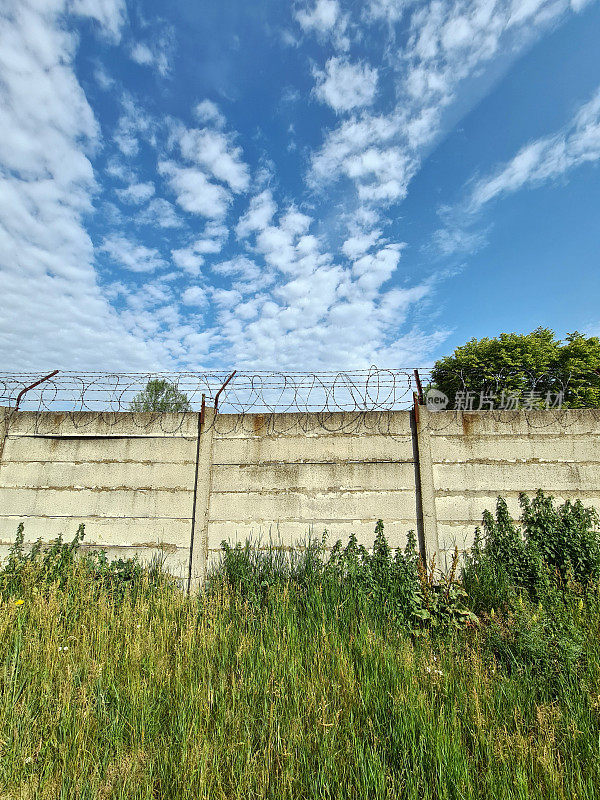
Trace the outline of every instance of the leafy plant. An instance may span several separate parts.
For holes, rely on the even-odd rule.
[[[191,410],[190,402],[186,394],[178,390],[176,386],[165,379],[152,379],[147,382],[145,389],[137,395],[132,401],[130,405],[130,410],[136,412],[186,412]]]
[[[600,338],[587,337],[577,332],[568,334],[564,342],[557,340],[552,330],[541,327],[528,334],[503,333],[497,338],[472,339],[456,349],[453,354],[437,361],[432,371],[432,387],[444,392],[454,405],[458,391],[468,391],[496,398],[489,401],[498,408],[503,392],[527,398],[531,406],[543,406],[547,397],[553,402],[559,392],[563,392],[562,407],[600,407]]]
[[[579,500],[574,503],[568,501],[556,508],[553,499],[539,490],[531,501],[523,492],[519,498],[522,512],[520,528],[510,517],[506,502],[502,497],[498,497],[495,518],[487,509],[483,515],[484,534],[477,528],[474,545],[467,555],[462,573],[462,582],[472,602],[472,607],[477,611],[510,607],[523,590],[534,600],[545,599],[552,587],[563,589],[571,582],[585,589],[598,583],[600,576],[600,534],[598,530],[598,516],[594,508],[585,508]]]

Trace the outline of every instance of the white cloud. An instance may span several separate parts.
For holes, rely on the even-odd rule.
[[[208,304],[208,300],[206,292],[201,286],[192,286],[185,290],[182,296],[182,301],[185,305],[203,308]]]
[[[313,74],[317,83],[315,90],[316,96],[323,102],[329,105],[337,112],[348,111],[355,108],[367,106],[373,103],[377,89],[378,71],[362,62],[351,63],[346,58],[332,57],[327,61],[324,71],[314,70]]]
[[[204,167],[214,178],[227,184],[233,192],[242,192],[246,190],[249,184],[249,171],[247,166],[242,160],[242,150],[234,144],[232,137],[222,132],[206,129],[188,129],[182,132],[179,141],[181,152],[184,159]]]
[[[139,41],[131,43],[129,51],[130,58],[139,65],[155,68],[162,77],[166,77],[169,73],[171,69],[171,64],[174,47],[174,32],[172,28],[163,26],[160,32],[152,41],[146,42]]]
[[[128,204],[139,205],[150,199],[155,193],[155,185],[151,182],[144,182],[142,183],[135,183],[130,185],[124,189],[119,189],[115,190],[120,201]]]
[[[3,310],[0,344],[5,369],[46,370],[50,360],[55,367],[71,369],[144,369],[172,363],[162,341],[140,338],[124,318],[113,309],[101,289],[95,271],[92,243],[83,222],[93,209],[91,200],[97,188],[89,156],[99,146],[99,127],[73,70],[78,38],[66,29],[68,5],[58,1],[53,3],[14,3],[0,12],[0,124],[3,133],[0,142],[0,288]],[[70,6],[82,14],[88,14],[106,26],[112,37],[117,36],[124,17],[123,4],[109,2],[89,4],[80,2]]]
[[[115,266],[135,272],[151,272],[167,265],[158,250],[136,243],[121,235],[112,235],[105,238],[99,250],[107,253]]]
[[[109,91],[115,84],[115,80],[110,75],[102,63],[98,62],[94,71],[94,77],[100,88],[104,91]]]
[[[346,33],[348,22],[348,15],[341,12],[338,0],[316,0],[315,5],[311,7],[307,5],[298,9],[295,14],[296,19],[305,33],[314,33],[321,41],[329,38],[338,49],[347,50],[350,43]]]
[[[454,207],[443,207],[438,212],[446,224],[432,235],[431,246],[439,255],[446,256],[474,252],[486,244],[485,232],[473,230],[479,218],[480,213],[488,203],[500,197],[523,189],[537,186],[565,175],[570,171],[584,164],[600,161],[600,88],[590,101],[582,105],[569,123],[561,131],[531,142],[523,147],[506,163],[499,166],[487,176],[469,182],[466,199]]]
[[[342,244],[342,251],[349,259],[353,260],[363,255],[380,240],[381,234],[381,230],[373,230],[366,233],[361,233],[350,237]]]
[[[386,57],[391,68],[396,70],[394,106],[388,112],[375,115],[365,110],[327,133],[321,148],[312,154],[308,182],[313,189],[322,188],[341,178],[350,178],[362,202],[376,205],[400,201],[406,195],[408,184],[419,168],[422,156],[440,135],[447,116],[445,109],[459,104],[463,114],[490,84],[492,77],[564,13],[584,7],[566,0],[456,0],[435,0],[422,4],[403,4],[382,0],[370,3],[365,12],[366,21],[386,20],[389,24]],[[408,29],[408,38],[401,47],[397,46],[395,25],[404,13],[401,24]],[[317,78],[325,86],[325,80],[322,75]]]
[[[193,110],[194,115],[200,123],[211,124],[219,128],[223,127],[225,124],[225,120],[216,103],[206,99],[197,104]]]
[[[121,30],[127,18],[126,7],[124,0],[70,0],[68,7],[71,12],[77,15],[95,20],[100,25],[102,30],[115,42],[120,41],[121,35]],[[57,4],[57,12],[62,4]]]
[[[236,233],[239,238],[244,238],[255,232],[262,230],[269,224],[276,210],[271,191],[267,189],[251,199],[248,211],[240,219],[236,227]]]
[[[228,229],[223,225],[216,223],[208,223],[205,227],[202,237],[198,238],[186,247],[172,250],[172,257],[175,264],[181,269],[196,277],[200,273],[200,269],[205,261],[205,256],[209,254],[214,255],[221,251],[229,233]]]
[[[118,121],[113,138],[122,154],[128,157],[137,155],[141,139],[154,147],[156,144],[156,122],[129,93],[124,93],[121,99],[122,112]]]
[[[479,211],[484,205],[500,195],[514,192],[526,186],[534,186],[556,178],[583,164],[598,161],[600,157],[600,88],[591,100],[582,106],[566,129],[554,135],[531,142],[520,150],[508,163],[503,165],[487,177],[478,181],[472,189],[468,209],[472,212]]]
[[[301,9],[296,12],[296,18],[304,31],[315,31],[322,34],[333,31],[340,18],[340,14],[339,3],[335,0],[318,0],[310,11],[306,8]]]
[[[192,246],[188,247],[175,249],[171,251],[172,259],[174,263],[178,268],[195,277],[200,276],[201,268],[205,261],[204,256],[200,255]]]
[[[184,223],[174,207],[170,202],[163,198],[153,198],[148,205],[137,214],[134,220],[136,224],[152,226],[167,229],[175,229],[183,227]]]
[[[224,217],[231,199],[230,193],[221,186],[211,183],[203,171],[193,168],[183,168],[171,161],[159,162],[158,168],[161,174],[167,177],[170,187],[176,195],[177,202],[186,211],[212,219],[220,219]]]

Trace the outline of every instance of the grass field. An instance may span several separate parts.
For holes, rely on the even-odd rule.
[[[548,609],[520,599],[513,610],[489,614],[459,630],[411,630],[372,610],[353,591],[329,596],[323,587],[273,586],[253,603],[223,584],[200,602],[163,580],[142,575],[120,598],[90,579],[90,572],[74,562],[62,582],[41,584],[30,564],[25,567],[17,590],[6,593],[0,611],[0,798],[12,798],[449,798],[596,798],[600,791],[600,612],[595,597],[559,599]]]

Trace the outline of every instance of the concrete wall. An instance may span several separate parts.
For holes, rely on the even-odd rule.
[[[553,495],[557,501],[580,498],[586,506],[594,506],[600,513],[600,418],[596,410],[566,410],[561,412],[545,411],[511,412],[442,412],[425,414],[432,458],[432,478],[435,489],[435,508],[441,564],[447,563],[456,544],[461,551],[472,544],[475,526],[480,523],[483,509],[494,510],[497,496],[502,494],[514,519],[520,516],[518,496],[521,491],[533,495],[538,488]]]
[[[47,541],[61,534],[69,541],[82,521],[86,527],[85,545],[91,548],[104,546],[113,557],[127,557],[137,551],[145,560],[157,553],[159,546],[163,546],[169,568],[179,574],[188,569],[197,433],[197,414],[168,415],[166,420],[146,414],[103,415],[20,412],[10,418],[0,465],[0,555],[6,555],[20,521],[25,522],[25,540],[30,543],[39,538]]]
[[[579,497],[600,510],[600,422],[595,411],[432,413],[420,406],[417,420],[411,412],[314,415],[217,415],[209,409],[199,437],[199,414],[75,414],[22,412],[8,415],[0,408],[0,555],[6,555],[20,520],[25,522],[26,541],[71,538],[80,522],[85,522],[87,547],[105,547],[112,556],[138,554],[144,559],[162,549],[172,572],[200,580],[223,540],[272,540],[290,545],[328,529],[330,545],[354,531],[362,543],[372,545],[375,522],[382,517],[391,546],[404,545],[408,529],[416,530],[429,555],[435,552],[442,567],[456,544],[461,550],[469,545],[484,508],[493,509],[498,493],[506,497],[512,512],[518,516],[518,492],[545,489],[560,499]]]

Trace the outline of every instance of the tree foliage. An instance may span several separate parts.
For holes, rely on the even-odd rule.
[[[528,334],[504,333],[495,338],[472,339],[455,350],[453,354],[437,361],[432,372],[432,386],[445,393],[453,405],[458,391],[470,391],[498,397],[495,404],[498,408],[501,393],[524,395],[534,392],[541,401],[549,394],[564,392],[562,406],[571,408],[600,407],[600,338],[586,337],[579,332],[569,333],[563,343],[556,339],[553,330],[541,327]]]
[[[178,390],[177,387],[165,379],[152,379],[147,382],[145,389],[136,396],[132,401],[130,405],[130,410],[138,412],[185,412],[191,410],[190,402],[186,394]]]

